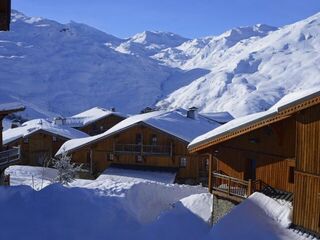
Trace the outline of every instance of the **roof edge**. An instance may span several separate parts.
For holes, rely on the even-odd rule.
[[[251,131],[265,126],[284,119],[289,117],[293,114],[297,112],[320,103],[320,99],[319,92],[317,92],[298,100],[293,103],[290,103],[278,108],[277,112],[266,117],[263,117],[255,121],[249,122],[239,127],[222,133],[210,138],[206,139],[202,141],[188,146],[189,152],[194,153],[198,151],[202,150],[206,148],[239,136]]]

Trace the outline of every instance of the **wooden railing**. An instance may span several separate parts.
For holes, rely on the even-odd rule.
[[[212,188],[213,192],[219,195],[221,195],[234,199],[234,200],[247,198],[252,192],[252,185],[251,180],[248,181],[242,180],[222,174],[214,172],[212,174]]]
[[[20,160],[20,147],[12,147],[14,148],[5,151],[1,151],[0,154],[0,166],[10,165],[11,164]]]
[[[118,153],[133,153],[145,155],[170,155],[171,153],[171,146],[163,145],[151,145],[131,144],[116,144],[115,147],[115,152]]]

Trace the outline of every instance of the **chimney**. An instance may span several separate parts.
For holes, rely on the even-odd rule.
[[[111,107],[110,111],[111,110],[113,112],[117,111],[116,110],[115,107]]]
[[[64,121],[65,120],[61,117],[55,117],[53,121],[55,125],[63,125]]]
[[[198,108],[196,107],[192,107],[188,109],[187,113],[187,117],[193,119],[197,119],[197,114]]]
[[[8,31],[10,30],[10,26],[11,10],[11,0],[1,0],[0,3],[0,31]]]
[[[11,128],[16,128],[21,126],[21,122],[18,120],[13,120],[11,123]]]

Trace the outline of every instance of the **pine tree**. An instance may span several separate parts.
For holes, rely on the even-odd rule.
[[[67,185],[73,181],[74,181],[75,177],[77,172],[81,171],[82,165],[75,165],[77,164],[71,162],[71,157],[67,155],[67,154],[64,150],[61,155],[59,157],[55,158],[52,159],[53,163],[53,167],[58,170],[58,174],[55,180],[57,182]]]

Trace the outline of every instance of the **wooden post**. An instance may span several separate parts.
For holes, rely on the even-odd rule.
[[[2,123],[3,117],[0,117],[0,151],[2,151],[3,147],[3,137],[2,133],[3,131],[3,127]]]
[[[248,181],[248,189],[247,196],[250,196],[252,193],[252,181],[250,178]]]
[[[90,150],[90,173],[92,176],[93,172],[93,153],[91,148]]]
[[[0,3],[0,31],[8,31],[10,30],[10,26],[11,10],[11,0],[1,0]]]
[[[144,143],[143,134],[141,131],[141,147],[140,151],[141,157],[142,159],[143,153],[143,145]]]
[[[209,160],[208,158],[209,162],[209,168],[208,172],[209,170],[208,177],[208,188],[210,193],[212,193],[212,189],[213,185],[212,186],[213,180],[212,172],[213,170],[213,161],[212,154],[208,154]]]

